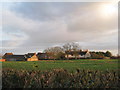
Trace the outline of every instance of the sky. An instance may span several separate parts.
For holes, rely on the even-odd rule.
[[[16,54],[24,54],[30,52],[41,52],[45,49],[49,47],[57,46],[61,46],[65,44],[66,43],[73,42],[78,43],[83,50],[87,49],[91,51],[105,51],[110,50],[115,56],[118,52],[118,10],[117,3],[109,2],[3,2],[2,5],[2,27],[0,27],[0,41],[2,42],[2,46],[0,47],[2,50],[2,54],[6,53],[7,52],[12,52]]]

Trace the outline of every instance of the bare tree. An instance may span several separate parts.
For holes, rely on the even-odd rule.
[[[67,43],[63,45],[64,52],[65,51],[70,51],[72,48],[70,43]]]
[[[73,43],[67,43],[63,45],[64,52],[65,51],[76,51],[80,49],[80,47],[78,43],[77,43],[71,42]]]
[[[78,51],[80,48],[79,44],[77,43],[71,43],[72,50],[74,51]]]
[[[68,59],[70,58],[68,56],[70,52],[74,52],[72,53],[76,56],[74,57],[77,58],[78,52],[80,49],[80,48],[79,44],[73,42],[71,43],[67,43],[63,45],[63,48],[67,56],[67,60]]]

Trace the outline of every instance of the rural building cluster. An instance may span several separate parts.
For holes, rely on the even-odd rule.
[[[3,59],[6,61],[31,61],[46,60],[54,60],[58,58],[52,57],[54,56],[49,54],[51,53],[36,53],[38,54],[34,53],[30,53],[22,55],[16,55],[12,53],[5,53],[2,58]],[[73,52],[74,51],[64,53],[64,57],[63,55],[64,59],[68,59],[66,58],[70,59],[74,59],[87,58],[91,57],[91,56],[88,50],[84,51],[82,51],[78,52],[78,55],[74,55]]]
[[[108,51],[104,52],[98,52],[92,51],[92,52],[88,50],[84,50],[80,49],[80,48],[79,44],[75,43],[68,43],[66,44],[61,47],[57,46],[58,47],[51,47],[46,49],[42,52],[36,53],[29,53],[22,55],[18,55],[11,53],[5,53],[2,57],[2,61],[31,61],[46,60],[66,60],[73,59],[71,60],[78,59],[87,59],[85,58],[90,59],[88,58],[93,59],[108,59],[112,57],[112,56],[111,52]]]

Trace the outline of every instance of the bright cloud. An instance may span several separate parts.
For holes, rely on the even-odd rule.
[[[61,45],[67,42],[79,42],[80,46],[86,49],[95,50],[109,50],[113,51],[117,50],[118,39],[117,16],[117,11],[110,13],[113,14],[107,17],[104,17],[100,14],[104,14],[100,10],[101,5],[106,4],[107,6],[107,3],[80,3],[82,2],[77,3],[63,2],[59,3],[51,2],[52,3],[46,2],[48,3],[40,2],[35,3],[31,2],[24,2],[22,3],[11,3],[13,4],[9,6],[9,8],[4,6],[3,13],[3,48],[13,48],[11,49],[4,49],[3,52],[13,52],[18,53],[35,52],[44,50],[46,48],[56,45]]]

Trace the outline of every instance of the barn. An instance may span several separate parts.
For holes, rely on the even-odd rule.
[[[26,60],[24,56],[25,55],[6,55],[2,57],[4,58],[2,59],[5,59],[7,61],[25,61]]]

